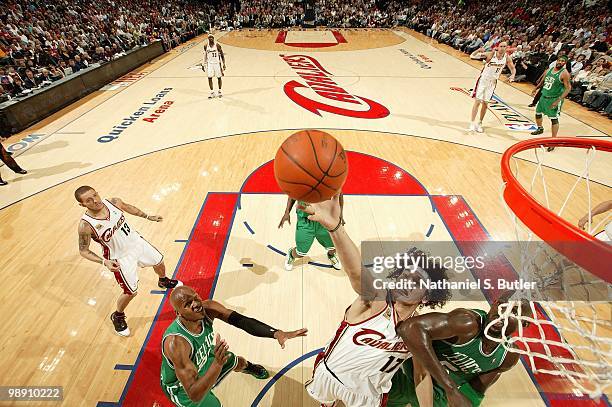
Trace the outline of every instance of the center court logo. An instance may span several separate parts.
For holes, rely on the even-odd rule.
[[[370,119],[386,118],[390,113],[388,109],[379,103],[363,97],[352,94],[341,87],[331,78],[333,74],[326,70],[315,58],[304,55],[280,55],[283,60],[298,74],[305,83],[295,80],[291,80],[284,85],[284,92],[291,100],[305,109],[322,117],[320,112],[324,111],[334,114],[357,118]],[[330,100],[332,104],[326,103]]]
[[[488,104],[488,106],[499,119],[502,120],[505,127],[511,130],[518,131],[533,131],[537,129],[537,125],[530,119],[517,111],[511,107],[496,95],[494,94],[491,100]],[[455,87],[451,87],[451,90],[458,91],[470,97],[472,93],[472,89],[461,88]]]

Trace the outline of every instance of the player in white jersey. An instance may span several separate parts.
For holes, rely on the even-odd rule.
[[[74,195],[80,206],[87,208],[80,221],[78,229],[79,239],[79,251],[82,257],[94,262],[102,264],[112,272],[123,291],[117,301],[116,311],[112,313],[111,317],[116,333],[122,336],[129,336],[130,332],[125,319],[125,309],[131,300],[136,296],[138,287],[138,267],[152,267],[159,277],[158,287],[170,289],[182,284],[180,281],[166,277],[165,267],[162,254],[135,231],[127,222],[124,212],[156,222],[161,222],[163,217],[155,215],[148,215],[139,209],[117,198],[101,199],[97,192],[90,186],[81,186],[76,190]],[[103,250],[103,258],[89,250],[90,243],[92,239],[101,245]]]
[[[592,211],[586,214],[579,220],[578,225],[581,229],[585,229],[587,225],[591,228],[592,222],[592,218],[597,215],[605,213],[612,210],[612,200],[608,200],[600,203],[600,204],[594,207]],[[612,220],[608,221],[605,228],[594,236],[594,237],[598,239],[612,244]],[[609,219],[610,215],[601,222],[605,222]]]
[[[346,310],[342,321],[334,337],[317,357],[312,379],[306,383],[306,391],[324,407],[334,406],[336,402],[342,401],[346,407],[369,407],[384,406],[386,402],[386,393],[390,390],[394,373],[410,355],[396,329],[397,324],[413,315],[420,306],[440,306],[448,299],[449,293],[445,290],[437,290],[437,299],[431,298],[429,291],[423,289],[383,291],[372,297],[373,277],[368,271],[363,271],[360,252],[343,227],[338,196],[331,200],[316,204],[309,204],[303,210],[310,215],[308,219],[319,223],[328,229],[349,280],[358,297]],[[412,281],[418,287],[418,280],[439,281],[446,277],[446,269],[435,267],[416,268],[416,272],[400,269],[395,270],[392,277],[395,281]],[[417,257],[424,254],[415,250],[410,252]]]
[[[508,66],[511,73],[509,80],[514,81],[516,69],[511,57],[506,54],[507,42],[501,42],[497,48],[493,51],[483,53],[486,57],[484,66],[477,81],[472,94],[472,98],[474,98],[474,102],[472,110],[469,131],[483,132],[482,123],[488,108],[488,103],[492,98],[497,82],[501,73],[505,66]],[[483,49],[481,48],[472,53],[471,57],[475,58],[476,54],[482,54]],[[478,124],[476,118],[479,108],[481,109]]]
[[[225,57],[221,45],[216,42],[213,34],[208,34],[208,41],[204,49],[204,60],[202,66],[203,70],[205,69],[207,73],[209,86],[211,93],[208,99],[211,99],[215,97],[213,82],[213,77],[216,77],[218,81],[218,97],[222,97],[222,77],[226,68]]]

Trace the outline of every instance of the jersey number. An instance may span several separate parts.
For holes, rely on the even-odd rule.
[[[130,232],[130,229],[127,223],[124,223],[121,228],[121,232],[122,230],[126,236],[128,236]]]
[[[390,356],[388,361],[386,363],[380,370],[381,372],[386,373],[391,373],[396,370],[399,366],[404,360],[404,359],[393,357],[395,356]]]
[[[555,79],[551,77],[546,77],[544,83],[543,88],[547,90],[550,90],[552,87],[555,81]]]
[[[215,58],[217,57],[217,53],[216,51],[212,51],[211,53],[210,51],[211,57],[211,58]]]

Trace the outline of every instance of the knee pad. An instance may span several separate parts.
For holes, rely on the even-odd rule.
[[[542,118],[542,114],[540,113],[536,113],[535,115],[536,119],[540,119]]]
[[[552,126],[553,125],[558,125],[559,123],[559,119],[555,118],[553,119],[551,119]]]

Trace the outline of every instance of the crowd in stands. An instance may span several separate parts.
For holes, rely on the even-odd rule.
[[[208,27],[210,5],[194,0],[56,0],[52,1],[38,0],[5,0],[0,8],[0,100],[27,95],[32,90],[71,75],[94,64],[102,64],[123,55],[136,47],[145,45],[155,40],[162,40],[166,48],[171,48],[205,31]]]
[[[506,41],[517,70],[516,79],[536,83],[548,67],[552,66],[560,55],[567,55],[569,59],[567,67],[571,75],[573,88],[569,98],[584,105],[590,109],[599,111],[611,117],[612,113],[612,51],[609,44],[612,39],[612,16],[605,4],[595,4],[590,7],[585,6],[582,0],[571,0],[563,2],[551,2],[547,0],[511,1],[496,0],[485,2],[442,2],[435,0],[423,0],[408,10],[405,24],[439,41],[471,55],[475,60],[483,57],[481,52],[495,49],[500,42]]]

